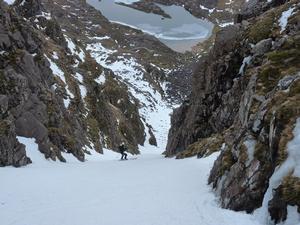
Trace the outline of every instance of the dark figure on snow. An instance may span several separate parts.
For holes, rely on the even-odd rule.
[[[121,160],[125,160],[123,159],[127,160],[127,154],[124,152],[127,151],[127,147],[125,145],[123,141],[119,147],[119,151],[121,154],[122,155]]]

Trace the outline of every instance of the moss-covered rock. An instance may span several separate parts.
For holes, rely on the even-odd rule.
[[[216,161],[215,160],[214,166],[211,171],[210,174],[208,181],[209,184],[212,184],[213,188],[217,188],[218,184],[222,177],[226,172],[227,171],[229,171],[232,166],[236,163],[236,160],[233,155],[230,148],[227,145],[224,150],[221,153]]]
[[[268,203],[268,210],[270,214],[271,219],[277,224],[286,220],[288,216],[288,212],[287,209],[288,205],[297,207],[299,214],[300,212],[300,178],[293,176],[291,172],[289,175],[283,178],[282,182],[279,187],[274,190],[273,191],[273,197]]]
[[[282,195],[283,199],[287,202],[288,205],[296,206],[298,207],[298,211],[300,214],[300,178],[290,175],[286,177],[283,180],[282,185],[281,183]]]
[[[300,79],[296,81],[291,85],[288,95],[291,97],[291,96],[300,95]]]
[[[257,43],[262,40],[265,39],[269,38],[272,34],[272,31],[274,27],[275,19],[275,14],[274,12],[270,12],[262,17],[257,18],[256,22],[251,27],[247,36],[248,36],[251,42],[256,43]]]
[[[271,66],[267,66],[263,68],[259,74],[258,79],[258,85],[257,92],[259,93],[267,93],[274,89],[274,88],[280,79],[281,77],[281,73],[279,69],[275,67]],[[260,91],[261,89],[261,92]]]
[[[265,160],[269,154],[269,148],[268,144],[260,142],[257,142],[255,146],[254,157],[258,160],[263,163],[265,162]]]
[[[231,151],[229,150],[228,150],[224,152],[222,159],[222,161],[220,169],[218,176],[218,177],[222,177],[226,171],[230,170],[231,166],[236,162]]]
[[[217,134],[213,135],[211,137],[202,139],[188,146],[186,150],[181,152],[176,155],[176,158],[179,159],[196,156],[199,158],[205,157],[208,156],[213,153],[220,150],[224,141],[224,139],[222,135],[220,134]]]

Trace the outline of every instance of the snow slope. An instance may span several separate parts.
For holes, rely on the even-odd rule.
[[[5,168],[0,169],[1,184],[0,189],[0,211],[1,225],[137,225],[233,225],[237,224],[248,225],[257,225],[252,216],[219,208],[215,197],[207,184],[207,176],[218,153],[206,159],[188,159],[182,160],[166,159],[158,154],[144,154],[136,160],[118,161],[119,155],[109,152],[106,158],[100,162],[98,158],[92,158],[87,162],[81,163],[74,160],[66,164],[51,162],[36,163],[21,169]]]

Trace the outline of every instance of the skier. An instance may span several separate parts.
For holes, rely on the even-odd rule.
[[[127,154],[125,152],[127,149],[127,147],[126,147],[124,142],[122,142],[119,146],[119,151],[121,154],[122,155],[121,160],[125,160],[123,159],[127,160]]]

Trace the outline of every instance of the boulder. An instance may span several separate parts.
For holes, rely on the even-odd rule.
[[[257,55],[262,55],[270,51],[272,47],[272,42],[273,42],[271,38],[267,39],[265,39],[260,41],[254,46],[253,46],[252,50],[252,54]]]

